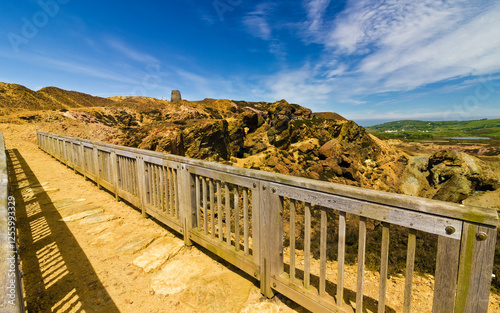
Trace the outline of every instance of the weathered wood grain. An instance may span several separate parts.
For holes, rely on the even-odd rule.
[[[358,260],[357,277],[356,300],[356,312],[363,312],[363,301],[364,269],[365,263],[366,241],[366,217],[359,217],[359,227]]]
[[[378,309],[378,313],[385,313],[385,304],[387,284],[388,265],[389,245],[389,229],[390,225],[386,223],[383,223],[382,234],[382,242],[381,257],[380,280],[379,286]]]
[[[416,244],[416,230],[412,229],[409,230],[407,251],[406,268],[405,283],[403,313],[409,313],[411,310],[411,298],[413,277],[415,256]]]
[[[455,298],[457,282],[460,247],[460,240],[453,239],[440,236],[439,235],[436,262],[436,270],[434,288],[433,311],[435,313],[440,313],[453,312],[455,303]]]
[[[346,212],[339,212],[339,225],[338,248],[338,265],[337,269],[338,273],[337,286],[337,305],[342,307],[343,303],[344,279],[344,273],[345,251],[346,227]]]
[[[320,271],[319,294],[320,296],[324,296],[326,287],[326,264],[327,242],[327,225],[328,223],[327,218],[326,209],[322,207],[321,210],[321,214],[320,237]]]

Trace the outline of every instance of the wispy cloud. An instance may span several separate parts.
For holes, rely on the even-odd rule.
[[[307,18],[308,16],[307,24],[308,30],[313,33],[315,33],[321,30],[323,25],[323,18],[326,10],[330,4],[331,0],[311,0],[305,2],[304,5],[307,11]]]
[[[500,3],[481,0],[473,2],[463,0],[447,1],[422,0],[408,1],[388,0],[384,1],[366,0],[350,0],[343,11],[333,16],[326,13],[331,3],[327,0],[305,0],[304,5],[307,15],[306,22],[297,25],[301,28],[302,40],[307,44],[312,40],[324,47],[323,53],[315,62],[315,67],[309,66],[310,58],[296,70],[288,68],[268,79],[264,84],[271,84],[268,90],[270,95],[289,95],[286,97],[312,101],[325,105],[329,98],[337,102],[354,103],[363,102],[362,97],[384,93],[412,91],[430,84],[451,81],[457,83],[459,78],[472,77],[500,72],[500,63],[498,57],[500,53]]]
[[[243,24],[245,25],[248,32],[255,37],[260,38],[264,40],[271,40],[272,31],[271,27],[268,22],[268,16],[273,7],[273,5],[269,3],[263,3],[256,6],[255,10],[247,14],[243,19]]]
[[[141,52],[129,46],[120,40],[115,38],[111,38],[106,40],[107,45],[114,49],[128,58],[132,60],[146,64],[156,64],[160,63],[158,59],[146,53]]]
[[[141,83],[138,80],[132,79],[114,72],[100,68],[93,67],[88,64],[83,64],[61,60],[48,57],[38,56],[34,56],[38,59],[45,64],[50,66],[50,68],[54,68],[65,71],[80,75],[87,75],[92,77],[108,79],[114,81],[130,84],[137,84]]]

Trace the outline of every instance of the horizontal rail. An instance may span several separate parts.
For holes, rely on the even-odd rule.
[[[235,167],[172,155],[40,132],[36,132],[40,148],[91,180],[141,209],[144,215],[151,215],[184,236],[185,244],[197,243],[259,280],[263,294],[270,298],[276,290],[314,312],[340,312],[363,311],[365,259],[367,248],[367,225],[381,225],[379,242],[381,254],[379,292],[376,301],[379,313],[385,311],[387,279],[391,241],[403,233],[398,229],[406,229],[407,243],[406,274],[404,292],[404,311],[409,312],[411,305],[413,276],[418,237],[427,240],[434,235],[437,239],[430,239],[436,248],[436,277],[432,307],[433,312],[486,312],[488,300],[498,219],[496,210],[473,207],[272,173]],[[349,301],[356,305],[349,305],[344,292],[349,289],[345,282],[345,262],[353,232],[357,240],[357,283],[354,287],[357,296]],[[327,275],[327,266],[333,262],[331,255],[336,255],[337,272],[335,280]],[[318,261],[319,272],[311,265]]]
[[[15,212],[15,200],[10,194],[7,159],[3,134],[0,132],[0,287],[0,311],[8,313],[12,312],[24,312],[22,295],[21,280],[18,266],[19,262],[17,251],[17,240]]]

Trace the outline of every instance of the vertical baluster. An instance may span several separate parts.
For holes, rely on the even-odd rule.
[[[295,270],[296,269],[295,264],[295,244],[296,239],[295,230],[295,217],[296,211],[295,200],[291,199],[290,200],[290,253],[290,278],[292,282],[294,281],[296,277]]]
[[[161,166],[159,165],[155,165],[155,169],[156,182],[155,186],[156,196],[156,208],[159,210],[161,210],[161,202],[162,204],[161,197]]]
[[[382,243],[381,260],[380,279],[379,290],[379,294],[378,313],[385,313],[385,301],[386,297],[387,277],[388,263],[389,245],[389,229],[390,225],[386,223],[383,223],[382,236]]]
[[[327,241],[327,219],[326,208],[321,207],[321,211],[320,242],[320,272],[319,295],[324,297],[326,286],[326,263]]]
[[[410,228],[408,238],[407,258],[405,282],[404,300],[403,313],[409,313],[411,310],[411,301],[412,285],[414,266],[415,255],[416,245],[416,230]]]
[[[150,179],[151,175],[150,174],[149,167],[148,163],[144,163],[145,173],[144,173],[146,181],[145,186],[146,186],[145,193],[145,197],[146,203],[149,203],[149,198],[150,194],[149,190],[150,184]],[[130,189],[130,184],[129,186],[129,191]],[[130,183],[130,178],[129,181]]]
[[[177,170],[173,169],[172,169],[173,175],[173,180],[174,204],[174,208],[175,212],[174,216],[177,218],[180,218],[179,207],[180,206],[179,199],[178,183],[176,182],[178,181],[177,174]]]
[[[339,227],[338,250],[338,271],[337,294],[337,305],[342,307],[343,301],[344,277],[344,271],[345,249],[346,223],[346,212],[339,212]]]
[[[132,183],[133,167],[132,169],[133,163],[130,159],[126,159],[128,160],[127,173],[127,192],[131,192],[133,187],[131,183]],[[146,163],[144,163],[144,171],[143,176],[144,174],[146,178],[145,187],[145,200],[148,201],[149,189],[149,183],[148,178],[150,174],[148,167]]]
[[[122,158],[121,167],[121,172],[122,178],[121,185],[122,183],[122,188],[124,191],[128,191],[127,188],[127,172],[126,174],[127,168],[127,160],[126,158]]]
[[[154,208],[156,208],[157,204],[157,200],[156,185],[157,187],[156,180],[156,165],[151,163],[150,165],[151,175],[151,180],[150,178],[151,184],[150,190],[151,192],[151,203]]]
[[[235,220],[235,247],[236,251],[240,251],[240,216],[239,199],[239,195],[238,186],[234,185],[234,200]]]
[[[129,178],[129,162],[128,158],[124,158],[124,166],[123,170],[124,176],[124,189],[128,192],[130,192],[129,188],[128,190]]]
[[[203,177],[202,180],[203,201],[203,226],[205,235],[209,234],[208,233],[208,223],[207,204],[207,182],[205,177]]]
[[[160,166],[156,164],[154,165],[155,171],[155,208],[160,209],[161,207],[160,188]]]
[[[360,216],[359,221],[359,233],[358,254],[358,258],[357,281],[356,304],[356,312],[363,312],[363,292],[364,270],[365,260],[366,238],[366,218]]]
[[[128,187],[128,158],[123,157],[122,172],[122,176],[123,174],[122,183],[122,187],[125,191],[129,192]]]
[[[149,203],[153,205],[154,207],[154,168],[153,164],[149,163],[147,163],[149,179],[149,186],[148,191],[149,199]]]
[[[165,194],[165,209],[167,214],[169,215],[173,214],[173,211],[170,205],[170,185],[171,183],[170,178],[171,174],[170,171],[170,167],[166,167],[165,170],[165,182],[164,186]]]
[[[138,174],[140,178],[139,181],[140,188],[139,189],[139,201],[141,208],[143,218],[147,217],[146,208],[146,197],[147,193],[146,193],[148,186],[146,186],[147,182],[147,175],[149,174],[147,168],[146,164],[142,156],[136,155],[135,163],[131,161],[131,164],[137,165],[135,170]],[[130,169],[131,171],[134,169]]]
[[[119,189],[123,189],[122,184],[122,179],[123,181],[122,174],[122,161],[121,156],[117,155],[117,160],[118,178],[117,176],[118,182],[118,187]]]
[[[159,187],[160,205],[160,211],[164,212],[165,211],[165,207],[164,188],[164,178],[165,168],[166,167],[162,166],[160,168],[160,182]]]
[[[226,182],[225,185],[225,211],[226,231],[226,235],[227,245],[231,247],[231,226],[230,207],[230,195],[229,186]]]
[[[223,242],[223,221],[222,202],[222,197],[221,182],[217,180],[216,186],[217,184],[217,198],[218,218],[218,232],[219,242]]]
[[[137,171],[137,164],[136,166],[137,161],[133,159],[130,159],[130,166],[132,170],[131,169],[130,175],[130,179],[132,186],[131,190],[129,191],[133,194],[139,195],[140,194],[139,187],[139,182],[140,178],[139,178],[141,174],[138,172]]]
[[[307,289],[310,285],[310,257],[311,235],[311,208],[309,203],[305,203],[305,216],[304,243],[305,244],[304,251],[304,287]]]
[[[146,179],[145,186],[146,187],[145,192],[145,198],[147,204],[149,202],[150,190],[150,184],[149,180],[151,176],[151,171],[150,173],[149,166],[143,161],[140,162],[144,162],[144,166],[145,172],[142,174],[144,174]],[[128,192],[132,192],[133,189],[132,180],[134,169],[133,170],[134,162],[130,159],[128,159],[128,170],[127,168],[128,176]]]
[[[211,237],[214,238],[215,238],[215,205],[214,200],[215,202],[214,187],[213,181],[211,178],[209,181],[209,185],[210,203],[211,223]]]
[[[248,221],[249,217],[248,206],[248,190],[245,188],[243,188],[243,204],[244,232],[244,252],[247,257],[249,254],[249,226]]]
[[[175,185],[174,176],[174,169],[172,168],[170,168],[170,181],[169,185],[170,191],[170,205],[171,215],[174,216],[176,215],[175,205],[174,200],[175,200],[175,196],[174,194],[175,190],[174,185]],[[200,226],[201,228],[201,225]]]
[[[200,204],[200,185],[199,180],[200,180],[199,176],[195,176],[196,200],[196,210],[197,222],[198,230],[201,231],[201,227],[200,210],[201,205]]]

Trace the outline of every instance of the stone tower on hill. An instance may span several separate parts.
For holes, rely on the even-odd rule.
[[[181,94],[179,90],[172,90],[171,95],[171,100],[172,102],[176,102],[181,100]]]

